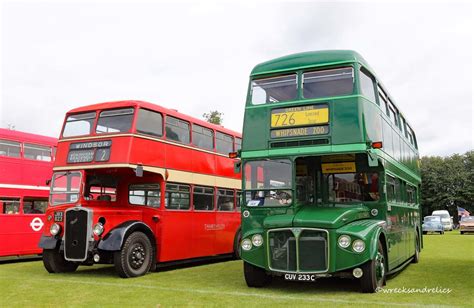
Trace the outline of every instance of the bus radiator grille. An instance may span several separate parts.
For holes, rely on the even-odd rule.
[[[292,272],[325,272],[328,268],[328,240],[326,231],[307,229],[296,229],[300,231],[294,233],[292,229],[272,230],[268,233],[269,247],[269,261],[270,269],[279,271]]]
[[[65,259],[75,261],[82,261],[87,258],[88,242],[90,234],[89,229],[90,224],[89,221],[91,217],[90,213],[88,210],[76,207],[66,211],[65,218],[65,236],[64,251]]]

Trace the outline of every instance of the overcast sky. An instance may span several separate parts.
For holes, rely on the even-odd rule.
[[[75,107],[106,101],[129,99],[147,100],[198,117],[207,111],[216,109],[224,113],[224,126],[241,132],[249,73],[255,64],[292,53],[328,49],[352,49],[358,51],[369,62],[415,130],[422,155],[448,155],[473,149],[472,44],[473,6],[467,2],[378,4],[373,2],[301,2],[205,4],[121,3],[25,3],[3,2],[1,10],[1,78],[0,128],[13,124],[17,130],[58,137],[65,112]]]

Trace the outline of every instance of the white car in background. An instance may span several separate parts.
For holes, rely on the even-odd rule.
[[[432,216],[437,216],[441,217],[441,221],[443,225],[445,231],[452,231],[453,229],[453,223],[452,218],[447,210],[436,210],[432,212]]]

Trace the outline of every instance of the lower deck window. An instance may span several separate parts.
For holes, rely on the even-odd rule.
[[[165,202],[165,206],[167,209],[180,210],[190,210],[190,189],[189,185],[186,185],[169,183],[166,185]]]
[[[195,186],[193,192],[193,201],[194,209],[197,210],[205,210],[210,211],[214,209],[214,189],[210,187],[205,187]]]
[[[136,185],[131,185],[129,189],[129,203],[136,205],[143,205],[150,206],[156,208],[160,207],[160,196],[161,198],[160,185],[158,184],[138,184]]]
[[[12,198],[0,198],[0,204],[1,214],[19,214],[20,204],[20,199]]]
[[[232,190],[218,189],[217,202],[217,207],[218,211],[233,211],[234,207],[234,191]]]
[[[26,214],[44,214],[46,211],[47,206],[48,202],[47,198],[25,198],[23,202],[23,213]]]

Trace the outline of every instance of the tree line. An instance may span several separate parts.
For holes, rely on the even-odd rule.
[[[474,151],[471,150],[462,155],[456,154],[447,157],[431,156],[425,156],[421,158],[421,175],[422,179],[421,194],[421,203],[423,216],[430,215],[433,210],[448,210],[454,221],[458,221],[457,207],[463,208],[470,212],[474,217]]]

